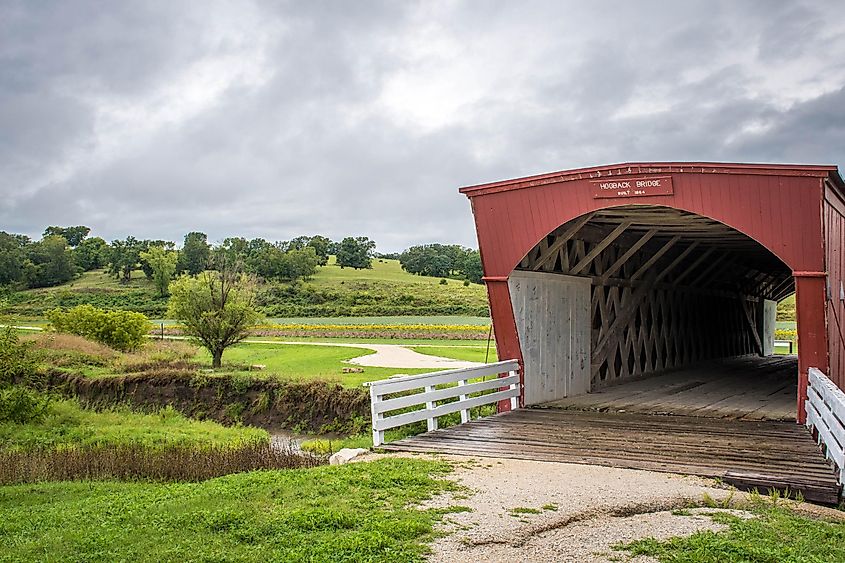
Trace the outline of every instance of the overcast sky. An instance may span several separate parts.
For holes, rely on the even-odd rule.
[[[38,237],[46,225],[86,224],[105,239],[135,237],[179,240],[190,230],[204,230],[214,242],[231,235],[283,240],[299,234],[368,235],[383,253],[434,240],[476,246],[470,206],[457,191],[459,186],[575,167],[639,160],[709,160],[845,164],[845,25],[840,2],[715,1],[689,2],[513,2],[353,2],[73,1],[0,1],[0,229]]]

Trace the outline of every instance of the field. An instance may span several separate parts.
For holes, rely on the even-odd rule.
[[[424,542],[432,537],[432,525],[451,510],[418,510],[415,504],[456,486],[441,478],[449,469],[448,464],[406,459],[390,459],[369,463],[311,469],[241,473],[197,483],[172,483],[64,482],[0,487],[0,561],[17,562],[31,560],[108,561],[417,561],[425,551]]]
[[[419,324],[485,324],[488,312],[484,285],[474,284],[464,285],[464,281],[417,276],[404,272],[397,260],[374,260],[371,270],[357,270],[337,267],[332,256],[328,265],[320,268],[314,277],[303,282],[264,285],[260,298],[261,307],[265,315],[272,318],[298,319],[349,317],[380,317],[379,322],[394,324],[405,322],[405,317],[414,316]],[[89,304],[103,308],[136,310],[154,318],[162,318],[166,310],[166,299],[158,297],[152,284],[140,270],[133,272],[131,283],[124,285],[103,270],[85,272],[80,278],[61,286],[16,292],[9,295],[5,306],[0,312],[18,323],[29,323],[43,319],[44,313],[53,308]],[[445,316],[458,317],[457,322],[441,318]]]

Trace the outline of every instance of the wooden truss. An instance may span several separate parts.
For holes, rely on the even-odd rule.
[[[520,269],[589,277],[592,281],[591,298],[591,362],[593,388],[622,379],[646,375],[708,359],[763,352],[759,327],[764,299],[780,300],[794,291],[793,279],[788,268],[763,247],[748,237],[710,219],[667,208],[640,207],[601,211],[583,216],[564,225],[538,243],[521,262]]]

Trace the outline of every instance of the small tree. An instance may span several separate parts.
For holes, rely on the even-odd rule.
[[[182,276],[170,284],[170,299],[167,315],[182,322],[186,333],[207,349],[212,356],[212,368],[220,368],[224,350],[247,337],[249,329],[259,321],[260,317],[256,309],[256,283],[252,277],[236,272],[234,268],[227,268],[218,266],[220,270],[202,272],[195,277]]]
[[[178,255],[176,251],[169,251],[161,246],[152,246],[148,251],[139,253],[141,260],[147,264],[152,269],[152,279],[159,293],[159,295],[163,297],[167,295],[170,282],[176,270]]]

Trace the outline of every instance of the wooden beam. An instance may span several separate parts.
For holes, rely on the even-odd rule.
[[[628,221],[620,224],[599,243],[594,246],[593,249],[588,252],[586,256],[573,267],[569,270],[571,275],[576,275],[584,268],[589,265],[589,263],[614,241],[632,224]]]
[[[716,249],[712,247],[704,252],[676,278],[671,283],[679,283],[713,253]]]
[[[750,330],[759,354],[761,356],[763,356],[763,347],[757,327],[751,316],[750,307],[749,303],[745,300],[742,294],[738,295],[744,314],[744,317]]]
[[[721,264],[724,260],[731,255],[727,253],[723,253],[717,257],[697,276],[690,282],[690,285],[695,286],[699,286],[701,282],[705,279],[707,275],[714,271],[715,268]],[[734,259],[730,259],[730,263],[733,263]]]
[[[659,231],[656,229],[652,229],[648,231],[621,256],[604,272],[601,279],[605,280],[611,277],[618,270],[644,245]]]
[[[637,279],[644,273],[660,258],[673,246],[682,238],[680,236],[676,236],[668,241],[643,264],[630,278],[632,281]]]
[[[597,358],[606,356],[611,348],[615,348],[616,341],[620,336],[617,332],[618,328],[627,324],[629,319],[635,314],[647,292],[652,289],[664,277],[691,252],[700,244],[696,241],[688,247],[680,254],[664,269],[652,280],[635,289],[632,293],[628,301],[624,304],[625,309],[615,318],[613,323],[605,334],[601,342],[597,344],[593,358]]]
[[[684,259],[694,250],[695,250],[701,242],[696,241],[691,244],[680,254],[665,268],[659,272],[654,280],[654,284],[658,283],[667,275]]]
[[[594,213],[588,213],[580,218],[558,237],[554,241],[539,257],[536,262],[532,267],[533,270],[539,270],[546,262],[554,257],[559,249],[565,244],[593,217]]]

